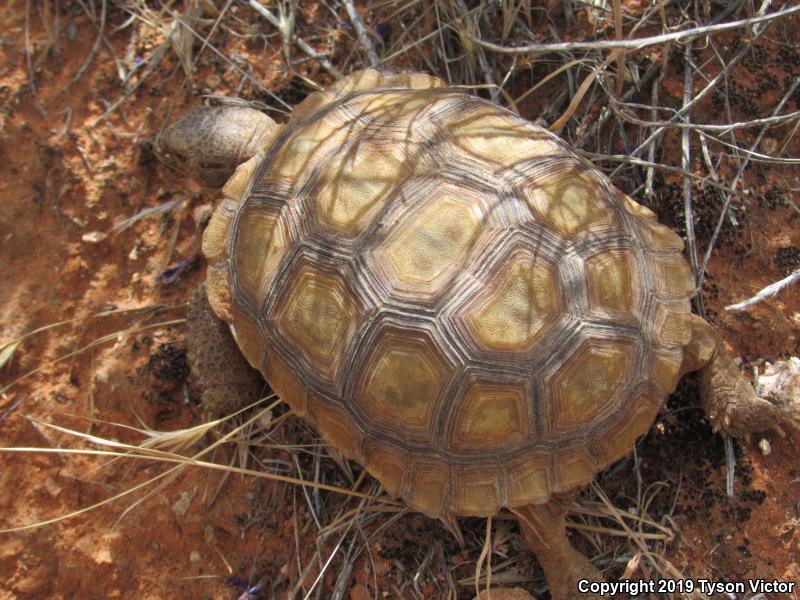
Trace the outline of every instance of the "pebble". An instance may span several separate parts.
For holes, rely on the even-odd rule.
[[[101,242],[107,238],[108,234],[104,232],[98,231],[92,231],[82,235],[82,241],[86,243],[96,244]]]

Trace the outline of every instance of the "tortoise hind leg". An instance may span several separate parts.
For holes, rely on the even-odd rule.
[[[796,427],[800,427],[800,407],[787,398],[784,402],[773,403],[757,396],[749,382],[743,376],[724,347],[717,331],[707,322],[699,316],[691,314],[691,340],[684,351],[683,373],[699,370],[701,402],[715,431],[720,431],[736,437],[771,429],[786,424]]]
[[[579,490],[575,490],[564,494],[553,495],[548,503],[537,505],[529,505],[513,509],[519,520],[522,533],[526,542],[535,553],[547,580],[553,600],[582,600],[600,598],[600,596],[579,591],[579,581],[584,580],[591,582],[605,582],[604,577],[591,563],[587,558],[572,548],[566,536],[565,517]]]

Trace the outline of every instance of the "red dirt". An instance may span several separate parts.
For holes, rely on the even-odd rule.
[[[43,426],[48,423],[134,444],[142,437],[114,423],[165,431],[197,425],[202,417],[196,402],[186,400],[186,371],[183,350],[185,302],[203,274],[198,254],[203,212],[218,196],[182,179],[154,160],[149,143],[170,111],[192,104],[204,92],[262,98],[265,93],[249,82],[239,89],[240,74],[206,52],[186,85],[174,52],[169,51],[155,72],[106,119],[100,116],[124,94],[110,50],[103,43],[81,79],[69,86],[92,47],[97,31],[77,5],[54,12],[52,3],[31,3],[26,53],[26,2],[15,0],[0,9],[0,294],[0,345],[39,327],[66,320],[70,322],[25,340],[0,374],[3,386],[25,376],[0,396],[0,446],[98,448]],[[297,584],[299,566],[311,563],[317,535],[300,489],[266,480],[197,469],[187,470],[125,514],[142,493],[56,523],[21,532],[0,533],[0,598],[235,598],[261,579],[264,597],[282,598]],[[753,576],[800,582],[800,436],[792,431],[784,440],[769,434],[772,453],[764,457],[754,445],[739,451],[735,501],[724,497],[725,473],[721,442],[700,424],[698,411],[684,411],[685,420],[666,415],[638,452],[646,484],[663,479],[671,485],[652,506],[653,515],[672,513],[680,536],[666,548],[666,557],[687,575],[732,581]],[[800,238],[800,178],[788,169],[759,166],[745,180],[747,208],[742,228],[728,232],[711,259],[704,299],[731,350],[749,363],[800,354],[800,295],[796,286],[740,315],[722,310],[783,276]],[[162,464],[102,461],[90,456],[1,452],[0,461],[0,527],[17,527],[56,518],[96,503],[167,470]],[[459,567],[458,578],[471,575],[483,539],[469,539],[469,549],[460,550],[444,528],[418,515],[405,515],[368,539],[371,557],[359,556],[346,583],[350,599],[379,597],[413,598],[412,588],[399,584],[403,568],[411,579],[429,550]],[[251,77],[292,104],[309,90],[284,73],[281,53],[254,44],[245,24],[256,21],[247,8],[237,6],[241,39],[229,34],[217,47],[252,68]],[[150,54],[163,37],[137,20],[130,28],[112,33],[129,15],[109,6],[107,36],[116,58],[128,69]],[[664,221],[679,226],[680,179],[665,178],[657,211]],[[183,197],[178,210],[141,220],[125,231],[110,233],[113,225],[145,208]],[[636,491],[631,469],[623,465],[601,481],[613,499]],[[535,566],[514,535],[500,551],[520,556],[519,571],[527,576]],[[670,400],[670,410],[697,403],[691,381]],[[437,599],[442,582],[424,571],[418,595]],[[293,421],[279,434],[288,440],[311,439],[300,424]],[[189,267],[170,284],[158,282],[165,269],[186,263]],[[718,214],[719,205],[698,206],[703,228]],[[332,594],[338,563],[324,575],[322,598]],[[664,94],[681,98],[682,79],[665,79]],[[756,98],[759,114],[768,114],[776,94]],[[331,80],[310,63],[306,75],[323,85]],[[336,534],[320,548],[323,563],[339,538]],[[328,512],[357,505],[334,497]],[[679,148],[679,141],[671,131],[663,147]],[[753,71],[744,70],[739,85],[748,87]],[[215,461],[229,463],[233,455],[218,451]],[[483,531],[482,523],[466,523],[468,533]],[[796,136],[785,152],[800,155]],[[110,339],[83,351],[85,345],[109,334]],[[315,566],[304,578],[309,585],[319,572]],[[733,173],[724,164],[719,175],[729,180]],[[391,520],[387,512],[370,531]],[[110,235],[92,243],[95,231]],[[786,196],[796,207],[775,201]]]

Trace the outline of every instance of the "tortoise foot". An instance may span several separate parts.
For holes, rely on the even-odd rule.
[[[762,398],[758,396],[727,354],[721,351],[701,373],[701,392],[709,419],[715,431],[739,437],[772,429],[783,435],[785,427],[790,427],[800,430],[800,400],[796,391],[800,388],[800,372],[792,373],[791,364],[783,369],[773,367],[763,379]]]

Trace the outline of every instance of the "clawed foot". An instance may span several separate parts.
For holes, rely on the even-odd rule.
[[[732,376],[724,371],[701,373],[701,380],[708,393],[708,416],[714,430],[737,437],[749,437],[749,434],[772,430],[782,436],[786,434],[784,428],[789,427],[800,430],[800,360],[794,358],[789,361],[781,361],[769,366],[764,375],[759,378],[760,397],[756,395],[748,382],[740,375]]]

